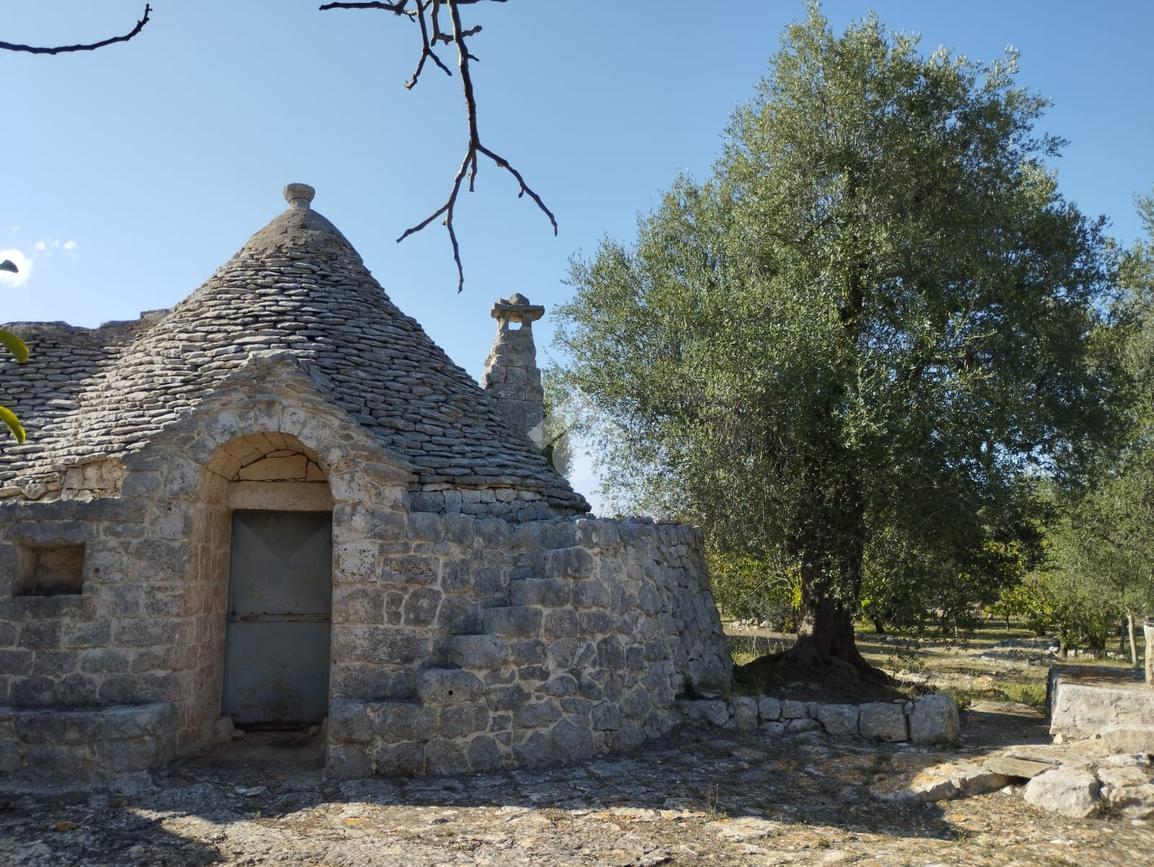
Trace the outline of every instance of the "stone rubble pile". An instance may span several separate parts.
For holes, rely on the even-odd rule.
[[[998,791],[1016,792],[1034,807],[1070,818],[1105,817],[1115,816],[1132,820],[1146,820],[1154,816],[1154,773],[1149,754],[1113,754],[1101,743],[1087,741],[1071,745],[1038,745],[1014,747],[983,756],[925,765],[926,759],[912,762],[907,774],[882,781],[871,788],[871,793],[880,800],[927,802],[957,799]]]

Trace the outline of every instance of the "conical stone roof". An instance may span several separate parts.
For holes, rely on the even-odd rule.
[[[482,389],[427,336],[419,324],[391,302],[352,246],[329,221],[310,207],[312,189],[292,184],[285,191],[290,207],[257,233],[197,291],[158,320],[102,340],[100,330],[55,327],[43,350],[55,348],[46,359],[33,341],[33,363],[5,370],[0,389],[29,373],[14,404],[29,429],[30,445],[0,451],[0,482],[7,486],[73,460],[135,451],[188,412],[255,353],[288,353],[325,384],[325,396],[369,431],[390,451],[416,468],[415,489],[510,489],[535,493],[561,512],[586,511],[588,506],[550,466],[525,435],[509,428]],[[84,369],[57,369],[55,410],[37,397],[36,361],[69,357],[72,343],[92,347]]]

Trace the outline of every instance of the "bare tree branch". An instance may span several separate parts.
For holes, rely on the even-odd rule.
[[[414,72],[404,86],[411,90],[417,83],[429,59],[451,76],[451,72],[437,54],[437,45],[457,45],[458,68],[465,100],[468,135],[465,155],[453,179],[447,200],[427,217],[401,234],[399,242],[429,226],[433,221],[440,218],[447,231],[458,272],[458,292],[463,291],[464,273],[454,222],[455,209],[464,181],[468,178],[468,191],[473,193],[479,168],[479,155],[488,158],[500,169],[508,171],[519,184],[518,198],[528,196],[549,220],[555,236],[559,230],[556,218],[537,192],[528,185],[522,174],[503,157],[483,144],[478,130],[477,111],[470,62],[478,59],[468,50],[466,39],[482,31],[480,26],[465,28],[461,22],[459,7],[487,0],[396,0],[393,2],[332,2],[319,7],[322,11],[333,9],[376,9],[407,16],[419,25],[421,38],[421,52]],[[450,22],[449,33],[442,30],[440,16],[443,7],[447,10]],[[488,0],[503,3],[507,0]]]
[[[95,43],[58,46],[35,46],[11,43],[0,41],[0,50],[38,54],[57,54],[73,52],[91,51],[117,43],[129,41],[139,34],[150,20],[151,4],[146,4],[143,15],[130,32],[123,35],[109,38]]]

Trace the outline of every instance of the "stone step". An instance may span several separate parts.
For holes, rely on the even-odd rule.
[[[416,688],[421,702],[425,705],[439,705],[465,703],[473,700],[484,693],[485,689],[483,682],[472,672],[457,668],[428,668],[418,674]]]
[[[505,638],[534,638],[540,636],[542,613],[540,609],[523,605],[514,605],[489,608],[482,610],[482,621],[486,632]]]
[[[573,581],[569,579],[555,579],[532,578],[528,579],[515,579],[510,582],[510,600],[514,605],[566,606],[573,603]]]
[[[450,661],[461,668],[474,671],[499,669],[507,665],[510,659],[510,650],[507,642],[497,635],[485,634],[451,636],[449,655]]]

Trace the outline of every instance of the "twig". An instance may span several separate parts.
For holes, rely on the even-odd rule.
[[[428,216],[402,233],[397,243],[429,226],[435,220],[441,218],[448,234],[458,274],[458,292],[463,291],[464,273],[454,222],[456,204],[464,181],[468,177],[468,191],[473,193],[479,168],[479,156],[484,156],[500,169],[508,171],[519,184],[518,198],[528,196],[549,220],[555,236],[559,231],[556,218],[537,192],[528,185],[522,174],[503,157],[483,144],[479,135],[475,94],[471,75],[470,62],[477,59],[468,49],[466,39],[482,31],[480,26],[465,28],[460,20],[459,6],[482,2],[486,0],[395,0],[395,2],[331,2],[320,7],[322,11],[330,9],[377,9],[408,16],[419,24],[421,36],[421,53],[414,72],[404,86],[411,90],[417,83],[429,58],[448,75],[452,73],[436,53],[438,44],[457,45],[458,65],[466,107],[468,137],[465,155],[454,177],[446,201]],[[447,8],[452,30],[448,34],[441,29],[440,14],[442,7]],[[507,0],[489,0],[503,3]]]
[[[35,46],[11,43],[0,41],[0,49],[17,52],[53,55],[63,53],[86,51],[92,51],[112,44],[129,41],[139,34],[150,20],[151,4],[146,4],[142,18],[138,21],[131,31],[123,35],[109,38],[95,43],[58,46]]]

